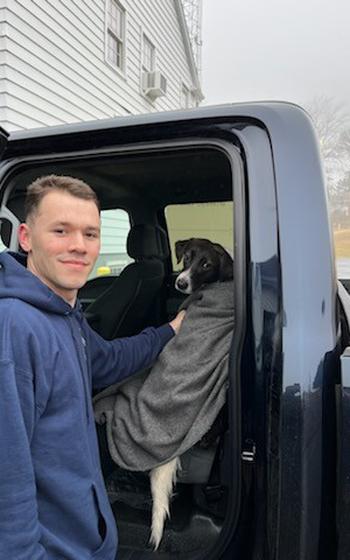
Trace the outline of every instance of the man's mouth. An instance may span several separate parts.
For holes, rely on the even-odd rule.
[[[71,267],[80,269],[83,268],[84,268],[89,265],[88,264],[87,262],[78,260],[63,260],[65,261],[60,261],[64,264]]]

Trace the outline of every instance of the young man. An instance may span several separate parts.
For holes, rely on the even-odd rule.
[[[28,187],[26,206],[26,222],[19,227],[19,242],[27,257],[10,253],[0,254],[0,560],[115,560],[117,537],[114,519],[108,501],[101,473],[91,396],[92,387],[105,387],[151,364],[163,347],[179,328],[184,315],[179,315],[167,326],[146,329],[139,335],[107,342],[89,328],[77,302],[77,292],[85,283],[98,255],[100,246],[100,221],[98,201],[93,190],[82,181],[69,177],[48,176],[37,180]]]

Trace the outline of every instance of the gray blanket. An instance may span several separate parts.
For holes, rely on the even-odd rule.
[[[94,403],[96,420],[100,423],[106,422],[107,436],[109,450],[114,461],[123,468],[134,471],[146,471],[181,455],[199,441],[210,428],[225,401],[227,384],[228,360],[234,324],[233,295],[233,281],[211,284],[200,290],[196,297],[190,296],[183,304],[187,311],[179,333],[165,347],[150,370],[143,371],[125,381],[110,387],[95,397]]]

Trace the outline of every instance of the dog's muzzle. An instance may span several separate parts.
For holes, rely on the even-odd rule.
[[[191,294],[192,292],[192,286],[189,271],[185,271],[181,273],[180,273],[176,280],[175,285],[176,289],[186,294]]]

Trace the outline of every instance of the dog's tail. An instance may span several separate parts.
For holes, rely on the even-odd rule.
[[[150,473],[151,492],[153,501],[152,516],[152,523],[150,541],[156,551],[158,548],[163,534],[164,524],[167,517],[169,517],[169,508],[170,500],[174,484],[176,483],[176,478],[177,470],[181,468],[180,459],[177,457],[167,463],[152,469]]]

